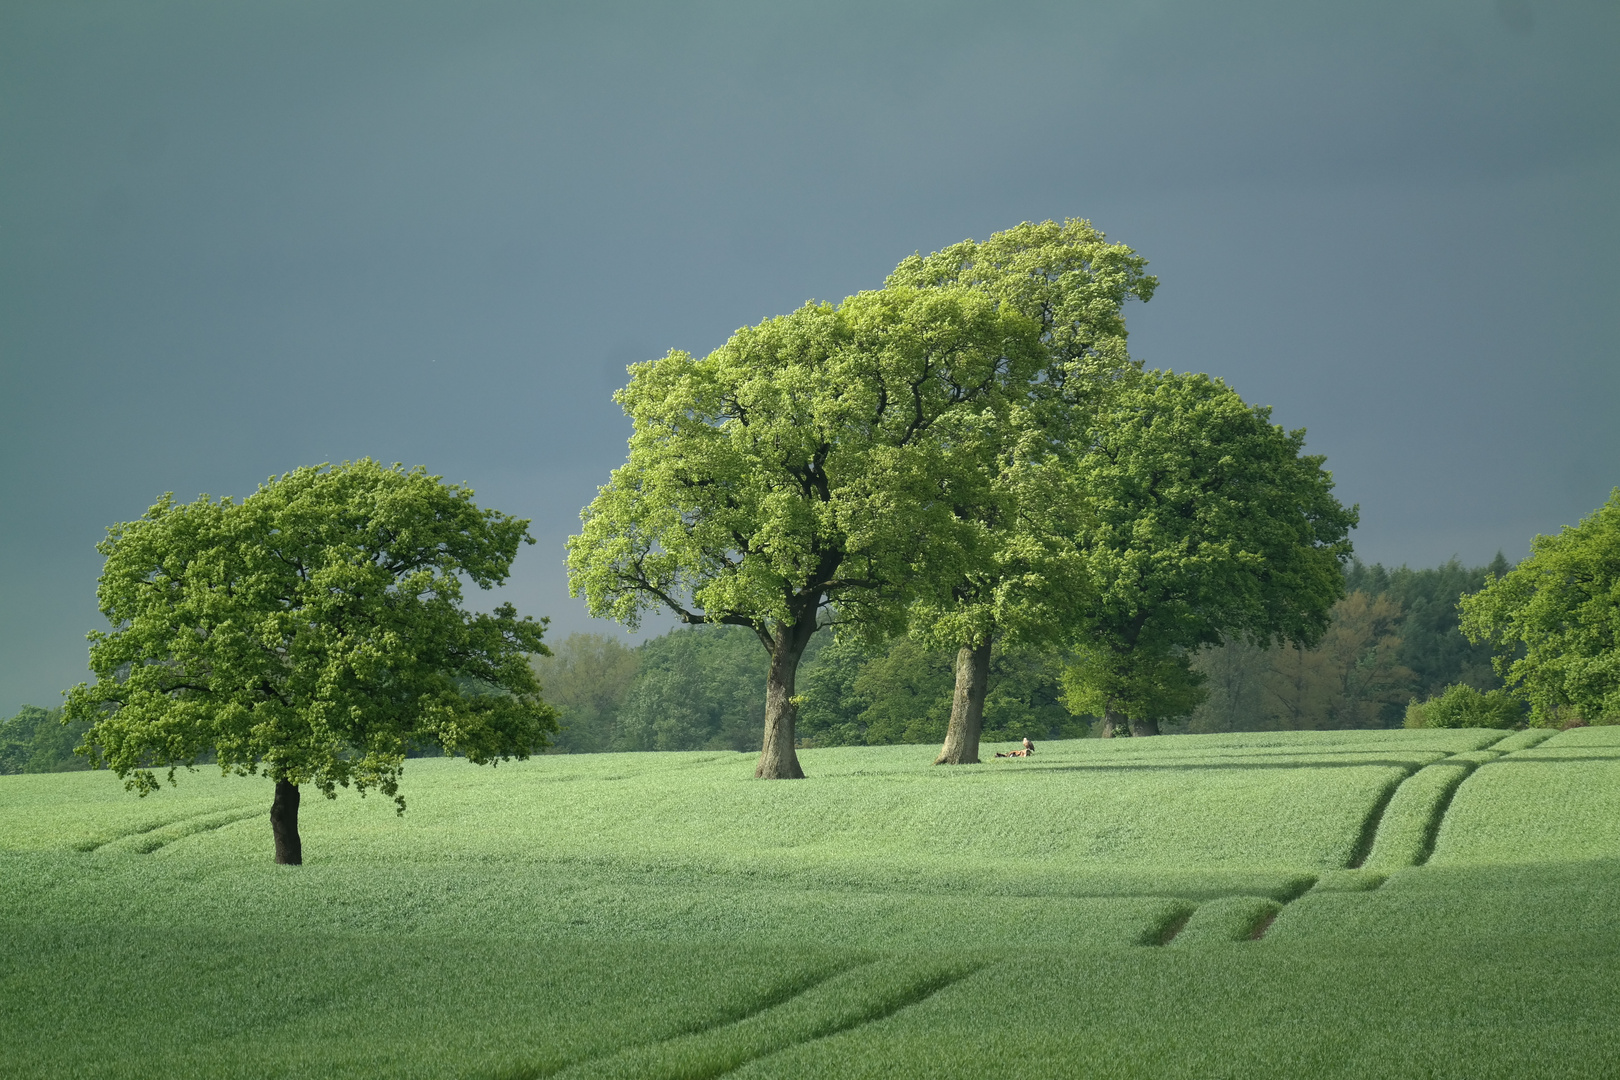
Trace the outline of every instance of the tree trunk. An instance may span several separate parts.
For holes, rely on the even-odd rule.
[[[302,865],[301,842],[298,830],[298,813],[300,794],[298,786],[285,780],[277,779],[271,811],[271,820],[275,851],[275,863],[287,865]]]
[[[963,645],[959,651],[955,665],[955,686],[950,722],[942,750],[934,764],[980,764],[979,749],[991,651],[991,642],[988,636],[980,645]]]
[[[795,751],[796,706],[794,702],[796,673],[799,662],[815,628],[813,617],[793,626],[778,625],[775,630],[767,679],[763,746],[756,770],[756,778],[773,779],[797,779],[805,777]]]
[[[1154,719],[1140,719],[1132,717],[1129,722],[1132,737],[1155,736],[1160,734],[1158,721]]]
[[[1105,706],[1101,738],[1114,738],[1123,730],[1128,731],[1127,720],[1110,706]]]

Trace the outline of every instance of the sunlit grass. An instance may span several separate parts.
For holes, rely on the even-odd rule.
[[[408,763],[403,818],[386,799],[304,796],[305,867],[271,865],[267,781],[182,773],[178,787],[138,800],[106,774],[0,777],[0,1071],[9,1076],[674,1076],[735,1075],[1585,1076],[1614,1053],[1612,972],[1620,945],[1620,746],[1613,729],[1577,729],[1549,740],[1471,730],[1254,734],[1041,744],[1034,759],[935,769],[926,747],[806,750],[806,782],[757,783],[749,755],[710,753],[548,757],[486,770],[443,758]]]

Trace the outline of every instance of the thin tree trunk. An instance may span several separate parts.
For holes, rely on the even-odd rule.
[[[1114,738],[1122,731],[1129,731],[1126,719],[1111,706],[1107,705],[1104,710],[1101,738]]]
[[[955,665],[955,685],[950,722],[942,750],[934,764],[980,764],[979,753],[983,708],[987,692],[988,673],[992,646],[988,636],[979,645],[964,645],[959,651]]]
[[[298,813],[300,794],[298,786],[282,779],[277,779],[271,811],[271,820],[275,851],[275,863],[287,865],[302,865],[301,842],[298,830]]]
[[[1132,737],[1155,736],[1160,734],[1159,725],[1157,719],[1141,719],[1132,717],[1129,722]]]
[[[793,702],[797,667],[814,629],[813,618],[792,626],[778,625],[775,631],[767,679],[763,745],[755,776],[764,779],[798,779],[804,777],[795,749],[796,706]]]

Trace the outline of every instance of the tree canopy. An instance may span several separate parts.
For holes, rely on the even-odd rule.
[[[299,469],[269,480],[239,503],[227,498],[178,504],[167,494],[138,521],[113,526],[97,549],[107,557],[98,585],[98,602],[113,629],[91,633],[90,665],[98,680],[69,691],[67,718],[92,722],[80,752],[111,768],[141,795],[158,788],[155,767],[191,766],[210,758],[226,773],[268,775],[278,786],[272,813],[279,861],[301,861],[296,826],[297,787],[309,783],[333,798],[336,787],[377,788],[405,808],[397,790],[406,750],[427,742],[480,763],[529,755],[556,728],[552,709],[543,702],[527,656],[543,651],[543,623],[519,617],[508,603],[487,614],[462,609],[462,575],[483,590],[504,581],[521,542],[532,543],[527,522],[475,506],[472,491],[424,473],[365,461]]]
[[[1620,717],[1620,488],[1616,488],[1604,505],[1576,525],[1566,527],[1557,534],[1534,537],[1528,557],[1506,573],[1489,577],[1481,590],[1461,598],[1462,630],[1473,642],[1489,642],[1496,650],[1494,664],[1510,691],[1529,704],[1531,724],[1556,726],[1573,721],[1592,722]]]
[[[582,514],[583,530],[569,540],[571,588],[593,611],[635,626],[646,609],[665,608],[687,623],[711,622],[749,627],[769,652],[762,750],[756,774],[771,779],[803,776],[794,749],[794,679],[799,660],[818,626],[831,622],[876,636],[902,625],[906,605],[923,582],[921,567],[947,565],[969,542],[950,505],[985,484],[1009,369],[1035,369],[1042,361],[1039,323],[970,289],[893,287],[852,296],[837,306],[816,303],[740,331],[701,361],[681,351],[631,369],[631,383],[615,396],[634,423],[629,456]]]
[[[1126,379],[1088,419],[1091,427],[1076,465],[1085,491],[1086,511],[1077,541],[1095,597],[1079,660],[1065,679],[1071,708],[1103,715],[1108,733],[1128,720],[1134,733],[1156,734],[1158,721],[1186,712],[1200,699],[1200,676],[1189,664],[1195,649],[1228,640],[1313,643],[1326,628],[1331,607],[1345,592],[1342,563],[1350,554],[1348,534],[1358,515],[1335,500],[1323,457],[1303,454],[1304,430],[1286,431],[1270,422],[1268,408],[1249,406],[1223,383],[1206,375],[1147,372]]]
[[[937,763],[976,763],[993,643],[1047,645],[1062,641],[1088,606],[1085,578],[1072,541],[1082,504],[1071,454],[1083,437],[1086,416],[1107,398],[1118,378],[1137,367],[1128,357],[1123,306],[1131,299],[1150,300],[1158,281],[1145,273],[1146,261],[1123,244],[1111,243],[1085,220],[1025,223],[980,241],[967,240],[933,254],[905,259],[888,279],[891,285],[943,288],[967,287],[1040,325],[1041,364],[1006,370],[1002,396],[1011,403],[992,437],[996,457],[986,463],[988,483],[952,503],[970,544],[955,565],[928,569],[934,592],[921,595],[912,610],[912,633],[925,643],[958,648],[951,719]]]

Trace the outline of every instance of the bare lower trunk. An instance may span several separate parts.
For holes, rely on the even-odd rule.
[[[963,645],[959,651],[955,665],[955,688],[949,725],[942,751],[934,764],[960,764],[979,763],[979,748],[992,642],[987,637],[980,645]]]
[[[1159,725],[1157,719],[1140,719],[1133,717],[1129,721],[1131,735],[1136,737],[1149,736],[1155,736],[1160,734]]]
[[[764,736],[761,754],[756,769],[756,778],[777,779],[796,779],[804,777],[795,749],[796,706],[793,701],[797,667],[814,629],[813,619],[794,627],[778,626],[775,631],[767,680]]]
[[[1106,738],[1114,738],[1123,730],[1129,731],[1125,718],[1111,707],[1105,707],[1101,737]]]
[[[298,786],[285,780],[277,780],[271,811],[271,820],[275,851],[275,863],[287,865],[302,865],[301,842],[298,830],[298,813],[300,794]]]

